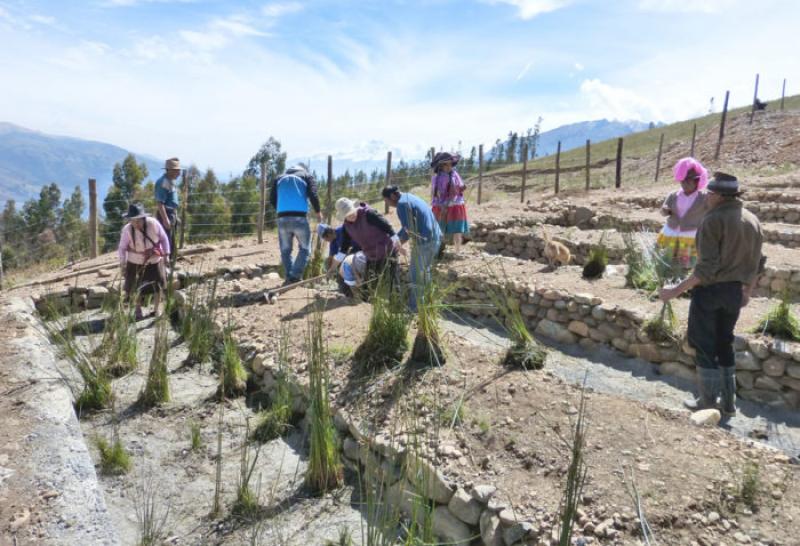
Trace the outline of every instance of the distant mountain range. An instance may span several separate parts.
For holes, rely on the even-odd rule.
[[[6,200],[13,199],[20,205],[28,199],[37,197],[42,186],[54,182],[59,185],[65,197],[79,184],[85,191],[88,178],[97,178],[100,199],[104,197],[111,183],[114,164],[122,161],[129,152],[120,147],[104,143],[63,136],[50,135],[0,121],[0,207]],[[637,121],[611,121],[603,119],[570,124],[541,133],[536,156],[548,155],[555,152],[558,140],[562,141],[562,150],[583,146],[587,138],[597,142],[648,129],[649,123]],[[378,140],[370,140],[351,149],[333,154],[334,175],[362,170],[368,174],[375,170],[382,172],[385,168],[387,150],[392,149],[395,166],[402,158],[406,161],[418,161],[425,157],[426,151],[424,147],[414,150],[400,150]],[[305,162],[323,178],[327,170],[327,154],[308,157],[297,157],[287,160],[290,165],[300,161]],[[147,164],[152,180],[161,174],[162,160],[145,155],[135,154],[138,160]],[[487,144],[487,153],[492,144]],[[469,147],[463,153],[469,154]]]
[[[94,177],[98,184],[98,193],[101,198],[105,195],[111,183],[114,164],[123,161],[129,152],[120,147],[104,143],[63,136],[50,135],[0,121],[0,204],[12,198],[17,201],[19,207],[25,200],[37,197],[43,185],[54,182],[58,184],[65,198],[79,184],[87,196],[88,192],[87,180]],[[138,161],[146,163],[152,179],[158,178],[163,162],[153,157],[136,154]]]

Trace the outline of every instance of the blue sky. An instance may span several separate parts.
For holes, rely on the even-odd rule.
[[[545,129],[575,121],[604,118],[674,121],[706,112],[712,95],[719,105],[725,90],[730,88],[735,105],[751,101],[754,73],[761,72],[762,97],[778,96],[784,76],[791,94],[800,91],[800,63],[796,45],[800,3],[791,1],[701,0],[416,0],[350,1],[92,0],[88,1],[0,0],[0,119],[47,132],[101,140],[160,157],[175,155],[224,173],[240,171],[263,140],[272,135],[282,140],[291,157],[324,154],[355,157],[389,147],[409,157],[429,148],[490,143],[510,129],[524,131],[542,115]]]

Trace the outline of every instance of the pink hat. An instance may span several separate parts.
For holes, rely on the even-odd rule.
[[[692,169],[698,178],[698,190],[704,190],[708,183],[708,172],[699,161],[691,157],[687,157],[679,160],[674,167],[673,171],[675,180],[681,183],[685,178]]]

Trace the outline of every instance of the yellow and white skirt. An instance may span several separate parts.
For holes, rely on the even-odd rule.
[[[696,235],[696,230],[688,231],[681,231],[670,228],[665,224],[657,238],[657,243],[659,247],[665,251],[666,257],[671,259],[673,263],[687,269],[693,268],[697,260]]]

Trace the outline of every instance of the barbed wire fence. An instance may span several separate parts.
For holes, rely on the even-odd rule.
[[[199,177],[191,177],[183,170],[180,188],[179,226],[175,241],[179,249],[188,244],[205,243],[220,240],[255,237],[260,244],[265,232],[277,229],[277,215],[268,202],[269,182],[266,178],[266,168],[263,164],[256,189],[231,190],[221,183],[214,191],[199,191],[198,186]],[[89,219],[71,218],[66,224],[43,221],[0,230],[0,290],[4,281],[3,255],[13,260],[9,265],[16,269],[47,261],[59,260],[68,262],[97,257],[101,252],[114,250],[120,237],[119,226],[100,217],[96,181],[88,180],[89,197]],[[590,139],[585,143],[585,161],[576,161],[577,153],[571,154],[569,163],[561,164],[561,141],[557,146],[552,168],[528,169],[530,151],[527,139],[520,136],[518,154],[522,163],[521,169],[501,169],[512,163],[493,156],[486,162],[483,143],[477,147],[477,159],[471,154],[459,166],[472,202],[479,205],[484,201],[484,183],[487,168],[502,168],[491,173],[492,180],[519,176],[519,185],[505,184],[504,190],[520,192],[520,202],[525,202],[527,190],[546,188],[547,179],[552,179],[554,195],[562,191],[562,175],[585,174],[585,191],[592,189],[592,172],[614,167],[613,179],[604,171],[600,175],[608,177],[593,187],[602,187],[608,184],[618,188],[622,187],[624,136],[616,139],[615,154],[610,140],[600,146],[600,157],[592,160],[593,148]],[[431,174],[428,165],[437,150],[431,147],[425,161],[403,163],[395,170],[392,166],[392,151],[387,152],[386,169],[367,175],[333,177],[333,156],[327,157],[327,174],[317,179],[323,214],[328,223],[332,222],[335,199],[346,197],[376,206],[382,201],[381,190],[386,185],[396,185],[403,191],[421,187],[429,188]],[[719,158],[725,133],[730,94],[727,90],[715,143],[704,143],[715,147],[714,160]],[[661,131],[655,165],[655,182],[659,178],[666,135]],[[688,155],[695,156],[698,123],[693,123],[690,137],[685,134]],[[759,106],[757,74],[753,103],[749,114],[751,123]],[[102,204],[128,206],[128,199],[106,200]],[[784,79],[778,111],[784,112],[786,83]]]

